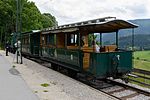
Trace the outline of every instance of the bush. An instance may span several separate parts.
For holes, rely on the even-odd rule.
[[[137,61],[138,60],[141,58],[137,57]]]

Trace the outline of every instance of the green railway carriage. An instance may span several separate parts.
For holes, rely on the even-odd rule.
[[[39,56],[40,48],[40,31],[38,30],[34,30],[32,31],[27,32],[23,33],[22,34],[22,53],[25,54],[31,55],[34,56]]]
[[[71,24],[48,28],[44,29],[40,31],[33,31],[22,33],[22,53],[25,54],[36,57],[50,61],[50,62],[56,66],[52,67],[56,69],[59,67],[57,66],[62,66],[65,68],[69,69],[71,73],[81,73],[85,75],[89,75],[94,77],[97,78],[104,78],[111,77],[118,78],[132,71],[132,51],[123,50],[119,48],[118,43],[118,34],[120,34],[119,30],[124,29],[133,29],[138,27],[138,26],[130,22],[123,20],[117,19],[114,17],[104,17],[106,18],[102,18],[91,20],[85,21]],[[116,42],[115,44],[105,45],[103,45],[102,40],[103,34],[108,34],[110,33],[115,34]],[[99,45],[96,45],[94,38],[94,34],[100,35],[99,36]]]
[[[119,30],[123,29],[127,29],[131,28],[132,29],[138,27],[138,26],[130,22],[122,20],[117,19],[114,17],[104,17],[106,18],[102,18],[75,23],[56,27],[49,28],[42,30],[41,35],[40,43],[41,51],[40,56],[45,59],[47,59],[53,63],[60,65],[77,72],[81,73],[85,73],[93,76],[97,78],[104,78],[111,77],[118,78],[118,77],[130,72],[132,69],[132,51],[128,51],[119,49],[118,46],[118,36]],[[102,45],[102,34],[106,34],[104,33],[114,33],[116,37],[116,44],[114,45]],[[100,44],[98,50],[94,42],[94,39],[92,45],[89,42],[89,35],[93,34],[93,39],[96,32],[100,35]]]

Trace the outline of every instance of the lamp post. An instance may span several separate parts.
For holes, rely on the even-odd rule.
[[[16,36],[17,48],[17,52],[16,50],[17,54],[17,64],[18,62],[18,16],[19,16],[18,12],[19,14],[18,7],[19,9],[18,4],[18,0],[16,0],[16,9],[17,7],[16,12]]]
[[[22,53],[22,18],[21,16],[22,12],[22,8],[23,4],[22,6],[22,0],[20,0],[19,4],[20,8],[20,35],[21,47],[20,52]],[[22,58],[22,54],[20,55],[21,56],[21,60],[20,64],[22,64],[23,63]]]
[[[16,7],[18,8],[16,9],[16,33],[17,33],[17,37],[16,40],[17,40],[17,63],[18,63],[18,40],[20,36],[20,38],[22,42],[22,35],[21,35],[21,21],[22,21],[21,14],[22,13],[22,5],[21,5],[21,0],[16,0]],[[20,44],[20,51],[19,52],[22,52],[22,43]],[[20,53],[20,57],[21,59],[20,59],[21,61],[20,64],[22,64],[22,56],[21,53]],[[19,36],[19,37],[18,36]]]

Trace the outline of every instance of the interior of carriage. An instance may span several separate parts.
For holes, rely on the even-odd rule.
[[[105,52],[116,52],[118,49],[118,31],[121,29],[133,28],[138,27],[135,25],[127,21],[122,20],[118,20],[114,17],[107,17],[103,18],[86,21],[80,22],[72,24],[64,25],[52,28],[42,35],[42,37],[41,42],[43,46],[49,46],[49,47],[53,46],[59,48],[75,49],[79,49],[85,52],[94,52],[98,53]],[[107,33],[112,33],[110,32],[114,32],[116,40],[114,45],[102,45],[102,34]],[[98,44],[95,38],[94,40],[94,33],[98,33],[99,35],[99,42]],[[91,39],[89,35],[93,36],[91,37]]]
[[[100,42],[99,43],[95,43],[98,42],[94,40],[93,37],[94,37],[93,34],[82,34],[79,39],[78,33],[60,33],[56,34],[46,34],[42,35],[41,42],[42,46],[51,47],[63,48],[70,49],[79,49],[85,52],[93,52],[97,53],[104,52],[116,52],[117,50],[117,46],[116,44],[104,45],[102,46]],[[92,36],[92,38],[89,37]]]
[[[67,36],[68,37],[66,40],[65,35],[65,34],[61,33],[63,34],[57,34],[56,37],[56,44],[53,38],[53,42],[51,38],[52,37],[47,36],[49,35],[43,35],[42,37],[42,41],[41,39],[42,46],[51,47],[63,48],[70,49],[79,49],[86,52],[93,52],[97,53],[104,52],[115,52],[117,49],[117,45],[109,45],[101,46],[97,44],[96,43],[96,42],[92,40],[92,42],[91,40],[89,44],[88,34],[87,36],[83,36],[81,40],[80,41],[80,47],[79,45],[77,37],[77,34],[66,34]],[[55,37],[55,34],[54,35]]]

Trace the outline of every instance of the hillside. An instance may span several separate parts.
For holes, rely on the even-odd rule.
[[[134,46],[139,50],[145,49],[149,49],[150,51],[150,35],[145,34],[141,35],[142,34],[138,34],[134,36]],[[120,37],[119,41],[119,45],[121,48],[124,47],[131,47],[132,45],[132,36],[126,36],[124,37]]]
[[[135,41],[135,46],[137,46],[139,48],[144,48],[142,47],[150,49],[150,27],[149,29],[150,23],[150,19],[137,19],[135,20],[129,20],[130,22],[134,22],[133,23],[138,25],[139,27],[134,29]],[[123,47],[126,45],[131,46],[132,42],[131,43],[132,39],[132,36],[131,38],[132,33],[132,29],[123,29],[125,30],[120,30],[119,33],[120,42],[119,43],[120,46]],[[115,34],[111,33],[113,34],[108,33],[110,34],[104,34],[103,37],[103,43],[106,44],[110,44],[115,43]],[[98,35],[97,40],[99,40],[99,36]]]
[[[130,21],[138,25],[139,25],[139,27],[135,29],[135,34],[150,34],[150,27],[149,29],[150,23],[150,19],[137,19],[135,20],[128,20]]]

